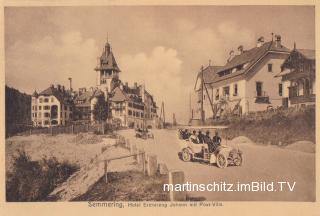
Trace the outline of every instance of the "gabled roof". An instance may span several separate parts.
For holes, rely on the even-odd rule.
[[[245,50],[242,54],[234,56],[227,64],[219,69],[218,73],[227,70],[238,66],[246,63],[250,63],[252,64],[254,63],[267,52],[269,51],[284,52],[290,52],[290,50],[282,45],[278,46],[277,46],[275,41],[265,42],[262,46],[258,47],[255,47],[249,50]]]
[[[315,50],[309,49],[295,49],[300,53],[307,59],[311,60],[315,60]]]
[[[39,96],[55,96],[61,103],[68,104],[72,104],[72,101],[71,96],[67,91],[60,89],[53,87],[55,86],[50,86],[50,87],[46,89],[39,93]]]
[[[105,48],[101,55],[99,65],[94,69],[97,70],[113,70],[119,72],[120,72],[120,70],[118,66],[112,51],[109,43],[107,43]]]
[[[122,91],[120,87],[116,87],[112,92],[111,95],[110,100],[114,102],[122,102],[128,100],[128,98],[124,91],[123,90]]]
[[[195,86],[195,90],[198,90],[196,89],[198,84],[199,81],[201,85],[201,80],[203,77],[204,83],[212,83],[218,76],[217,71],[223,66],[208,66],[202,70],[204,71],[202,72],[200,71],[197,76]]]
[[[270,41],[265,43],[259,47],[255,47],[249,50],[246,50],[241,53],[242,54],[236,55],[228,62],[225,65],[218,69],[217,74],[214,78],[211,83],[216,83],[220,81],[225,80],[236,77],[240,75],[244,75],[261,59],[269,52],[277,52],[289,54],[289,49],[280,44],[279,43],[278,45],[276,41]],[[220,76],[219,74],[233,69],[238,67],[241,66],[242,68],[231,73],[226,75]]]
[[[80,92],[77,94],[74,100],[77,101],[84,101],[80,104],[76,104],[76,106],[90,106],[91,104],[91,100],[95,97],[103,96],[104,93],[100,90],[99,89],[95,89],[93,90],[92,90],[80,93]]]

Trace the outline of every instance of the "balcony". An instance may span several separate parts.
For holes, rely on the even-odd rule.
[[[309,103],[315,102],[315,94],[310,94],[312,95],[305,95],[290,97],[289,98],[291,104]]]
[[[255,103],[264,104],[270,104],[269,96],[268,95],[265,91],[260,91],[262,92],[256,92]]]
[[[310,91],[311,90],[304,89],[303,95],[299,95],[298,87],[296,86],[293,86],[289,87],[289,99],[291,104],[295,104],[306,103],[315,102],[315,94],[311,94]]]

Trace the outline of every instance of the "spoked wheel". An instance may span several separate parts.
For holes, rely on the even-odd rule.
[[[192,158],[191,155],[187,149],[183,149],[182,153],[181,157],[182,155],[182,159],[184,162],[188,162],[191,161]]]
[[[217,156],[217,165],[219,168],[223,168],[227,167],[228,163],[227,159],[223,154],[219,153]]]
[[[243,161],[242,157],[239,153],[234,159],[233,162],[235,166],[241,166]]]

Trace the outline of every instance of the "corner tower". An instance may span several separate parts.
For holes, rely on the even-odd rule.
[[[111,46],[108,41],[107,42],[102,53],[97,66],[95,70],[97,74],[97,87],[105,93],[105,95],[111,91],[112,91],[115,86],[119,83],[119,74],[120,70],[117,64],[112,51]]]

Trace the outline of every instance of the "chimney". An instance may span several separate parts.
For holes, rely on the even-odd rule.
[[[69,88],[72,93],[72,78],[70,77],[68,78],[69,82]]]
[[[137,82],[134,82],[134,88],[137,89],[138,87]]]
[[[57,84],[57,87],[58,91],[61,91],[61,85],[59,84]]]
[[[281,42],[281,36],[279,35],[275,35],[275,39],[276,47],[278,48],[282,47]]]
[[[51,83],[50,88],[54,88],[54,85],[52,84]]]
[[[227,62],[230,62],[233,57],[234,57],[234,52],[232,49],[229,53],[229,59],[228,57]]]
[[[243,48],[244,50],[243,45],[241,45],[238,47],[238,51],[240,55],[241,54],[243,53]]]
[[[259,39],[258,37],[257,43],[257,47],[261,47],[264,43],[264,38],[262,35]]]

